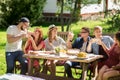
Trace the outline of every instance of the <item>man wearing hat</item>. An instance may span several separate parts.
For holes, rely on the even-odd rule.
[[[16,60],[20,62],[21,66],[21,74],[26,74],[27,70],[27,60],[23,57],[22,44],[22,40],[23,38],[27,38],[28,33],[27,32],[28,26],[29,28],[29,23],[30,23],[28,18],[24,17],[22,17],[19,21],[17,25],[12,25],[8,27],[7,32],[7,41],[5,51],[6,55],[6,59],[7,69],[6,73],[13,73],[14,67],[14,63],[15,65]]]

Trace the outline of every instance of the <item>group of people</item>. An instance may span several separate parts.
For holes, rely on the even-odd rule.
[[[24,17],[20,19],[17,25],[12,25],[8,27],[7,31],[7,35],[6,54],[7,72],[8,73],[12,73],[14,69],[14,65],[16,60],[20,62],[21,64],[21,74],[26,74],[27,72],[28,65],[29,59],[24,58],[23,56],[24,52],[26,54],[31,50],[35,50],[34,51],[38,50],[42,50],[44,49],[48,51],[53,50],[57,47],[61,45],[67,46],[65,47],[69,49],[72,48],[80,49],[80,51],[85,52],[91,53],[91,52],[98,55],[102,55],[105,57],[101,59],[100,59],[98,63],[99,74],[98,75],[97,80],[106,80],[111,76],[119,75],[120,68],[119,70],[118,66],[120,66],[119,61],[120,63],[120,34],[119,30],[116,34],[115,33],[114,40],[109,36],[103,36],[102,33],[102,27],[98,26],[94,27],[93,34],[94,32],[94,38],[90,37],[90,31],[88,27],[83,27],[80,32],[80,36],[74,40],[73,41],[74,36],[73,33],[70,32],[66,41],[66,43],[61,37],[57,36],[57,27],[54,25],[50,25],[49,28],[48,32],[48,36],[44,41],[43,37],[43,33],[41,29],[39,28],[35,28],[34,32],[32,32],[28,31],[29,24],[30,22],[28,18]],[[50,71],[52,75],[55,75],[56,71],[56,65],[57,61],[55,60],[44,60],[43,69],[43,71],[42,72],[47,74],[48,69]],[[80,64],[81,63],[77,62],[66,61],[64,64],[65,70],[67,74],[67,76],[72,78],[73,77],[72,74],[71,67],[73,67]],[[40,66],[39,61],[37,58],[34,62],[35,73],[38,72],[39,74],[40,70]],[[22,49],[22,39],[24,38],[28,38],[24,47],[24,51]],[[91,69],[94,64],[91,63],[90,65]],[[110,75],[107,75],[108,74]]]

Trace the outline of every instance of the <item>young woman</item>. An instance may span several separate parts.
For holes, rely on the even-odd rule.
[[[120,67],[119,69],[120,65],[120,32],[117,32],[115,35],[115,42],[111,49],[109,50],[103,42],[99,41],[99,44],[102,46],[109,56],[110,57],[106,60],[108,61],[105,61],[105,65],[100,69],[99,74],[97,80],[108,80],[109,77],[116,76],[120,74]]]
[[[57,36],[57,27],[54,25],[50,25],[49,28],[48,34],[48,38],[44,41],[45,43],[45,50],[49,51],[54,50],[55,50],[55,48],[62,45],[66,46],[66,44],[64,40],[60,37]],[[43,73],[46,73],[46,75],[48,70],[49,70],[51,74],[51,75],[55,75],[56,71],[55,63],[57,63],[53,60],[46,60],[46,61],[43,67]]]
[[[99,41],[101,41],[105,44],[108,49],[111,48],[112,44],[113,46],[114,40],[109,36],[102,36],[102,27],[101,26],[98,26],[94,27],[94,32],[93,32],[95,36],[94,38],[89,41],[89,44],[87,48],[87,52],[93,52],[93,53],[98,55],[102,55],[105,57],[99,61],[99,66],[98,67],[99,69],[103,66],[104,62],[108,57],[105,52],[103,48],[102,48],[100,44],[99,46]]]
[[[30,50],[34,50],[35,51],[44,49],[45,45],[44,43],[42,30],[39,28],[35,28],[35,29],[32,35],[30,36],[29,36],[24,48],[24,52],[27,54]],[[39,60],[37,59],[35,59],[34,63],[35,73],[39,73],[40,69]],[[28,60],[29,62],[29,59]]]

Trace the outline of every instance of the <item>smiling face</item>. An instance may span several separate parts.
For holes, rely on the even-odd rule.
[[[80,33],[81,37],[84,38],[88,37],[89,35],[89,33],[88,28],[82,28],[81,32]]]
[[[29,23],[27,22],[21,22],[22,26],[21,24],[21,30],[23,30],[28,29],[29,25]]]
[[[38,38],[42,38],[42,33],[41,29],[37,28],[35,28],[34,32],[33,36],[34,34],[34,37],[38,39]]]
[[[51,33],[52,34],[52,38],[56,37],[57,33],[57,29],[55,28],[54,28]]]
[[[96,38],[100,38],[102,35],[102,28],[100,27],[95,27],[94,30],[94,34]]]

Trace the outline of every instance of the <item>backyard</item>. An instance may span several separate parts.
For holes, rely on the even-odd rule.
[[[75,34],[75,38],[79,32],[81,28],[81,27],[86,26],[88,26],[91,30],[91,34],[94,34],[92,33],[93,27],[98,25],[103,27],[103,33],[107,33],[111,34],[112,33],[113,35],[113,32],[109,32],[107,29],[111,26],[107,24],[106,24],[105,20],[101,20],[97,21],[80,21],[72,24],[71,27],[71,31]],[[0,30],[0,75],[5,74],[6,70],[5,53],[5,49],[6,39],[6,30]],[[30,31],[33,31],[35,27],[41,27],[43,31],[44,37],[45,39],[47,37],[47,33],[48,27],[43,25],[44,26],[41,25],[39,26],[34,26],[30,28]],[[57,70],[64,70],[64,67],[57,67]],[[63,76],[63,74],[59,74],[61,73],[57,74],[57,76]],[[75,73],[73,73],[76,78],[80,77],[79,76],[78,74],[76,77]],[[58,24],[59,32],[61,28]]]

